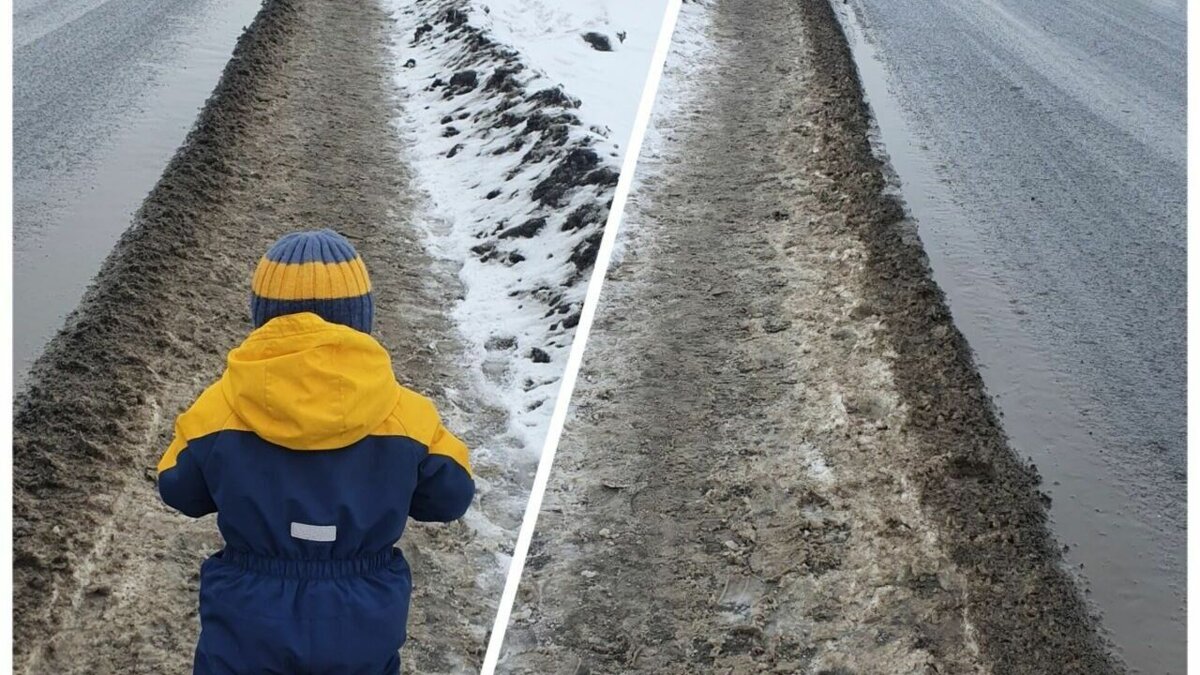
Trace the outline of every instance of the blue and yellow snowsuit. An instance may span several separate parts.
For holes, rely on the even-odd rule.
[[[307,313],[274,317],[229,354],[227,371],[176,421],[175,438],[159,462],[159,490],[165,503],[194,518],[215,512],[226,546],[202,565],[200,599],[201,633],[195,656],[194,673],[359,673],[375,675],[398,672],[412,582],[406,560],[394,546],[409,519],[449,522],[463,516],[475,493],[466,446],[443,428],[432,402],[396,383],[387,352],[370,335]]]

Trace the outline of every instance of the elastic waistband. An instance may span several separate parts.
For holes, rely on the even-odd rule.
[[[384,568],[403,555],[398,548],[387,549],[375,555],[348,559],[305,560],[264,557],[226,548],[214,555],[224,562],[252,572],[276,576],[311,579],[324,579],[351,576],[362,576]]]

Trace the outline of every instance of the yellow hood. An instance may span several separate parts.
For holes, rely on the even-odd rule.
[[[347,447],[371,433],[395,410],[400,393],[386,350],[370,336],[343,325],[328,323],[312,312],[277,317],[251,333],[241,345],[229,353],[227,369],[221,380],[222,393],[238,417],[261,438],[292,450],[326,450]]]

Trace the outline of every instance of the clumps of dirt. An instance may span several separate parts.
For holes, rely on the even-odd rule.
[[[470,20],[470,6],[463,0],[418,0],[412,7],[420,23],[409,50],[426,50],[419,60],[429,64],[433,58],[443,59],[450,70],[435,73],[426,87],[454,105],[463,120],[455,125],[457,144],[444,157],[469,162],[486,155],[505,167],[499,185],[482,181],[478,186],[480,200],[496,200],[514,208],[528,199],[531,203],[497,229],[490,226],[475,233],[478,242],[472,250],[481,262],[519,267],[529,259],[555,260],[554,283],[570,290],[565,301],[550,308],[554,312],[579,313],[584,296],[582,283],[591,267],[618,177],[614,156],[598,150],[605,135],[585,126],[575,113],[581,103],[557,86],[545,87],[545,78],[528,67],[517,52],[496,42]],[[544,339],[547,349],[555,342],[569,344],[569,340],[558,340],[575,326],[554,322]],[[546,281],[546,274],[536,272],[529,274],[529,287],[512,289],[520,296],[536,300],[532,285]]]
[[[546,217],[539,217],[537,218],[532,218],[519,225],[504,230],[498,236],[499,239],[519,238],[530,238],[537,235],[546,225]]]
[[[451,76],[449,82],[445,88],[444,97],[447,98],[467,93],[475,89],[478,84],[478,73],[474,70],[467,69],[457,72]]]
[[[581,105],[580,101],[569,96],[559,87],[552,87],[544,89],[538,91],[529,96],[529,100],[533,101],[545,107],[554,106],[565,108],[577,108]]]
[[[872,306],[885,323],[895,355],[893,371],[909,415],[908,432],[925,451],[910,473],[917,484],[925,514],[939,526],[943,543],[969,583],[967,610],[976,638],[987,659],[1012,673],[1113,673],[1123,670],[1096,631],[1097,623],[1064,567],[1060,552],[1047,527],[1047,512],[1036,469],[1022,462],[1008,444],[963,335],[954,326],[943,293],[934,282],[920,241],[897,198],[887,194],[883,163],[873,153],[869,139],[871,121],[848,44],[828,0],[804,0],[800,3],[817,76],[812,85],[824,101],[816,110],[815,126],[824,129],[818,163],[821,173],[837,177],[840,191],[854,195],[842,205],[846,225],[859,231],[870,252],[865,272]]]
[[[615,184],[615,179],[608,183],[608,173],[616,174],[606,167],[597,168],[601,160],[594,150],[585,147],[572,149],[548,176],[534,186],[530,196],[547,207],[560,208],[563,197],[573,188],[590,184]]]
[[[595,225],[603,222],[607,214],[607,208],[602,209],[593,203],[586,203],[577,208],[568,215],[562,226],[562,230],[576,230],[584,228],[590,225]]]
[[[612,52],[611,40],[606,35],[593,31],[582,34],[582,39],[594,49],[603,52]]]
[[[599,231],[593,233],[574,247],[568,260],[575,265],[577,275],[581,275],[593,266],[599,250],[603,232]]]
[[[516,76],[523,69],[520,67],[506,68],[502,67],[495,69],[485,84],[485,91],[489,91],[505,93],[511,93],[519,91],[522,86]]]

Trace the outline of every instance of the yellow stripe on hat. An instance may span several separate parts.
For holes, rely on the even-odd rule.
[[[252,284],[254,294],[264,298],[280,300],[335,299],[358,297],[371,292],[371,285],[365,266],[360,257],[338,263],[330,263],[317,261],[295,264],[273,261],[263,257],[258,264]]]

